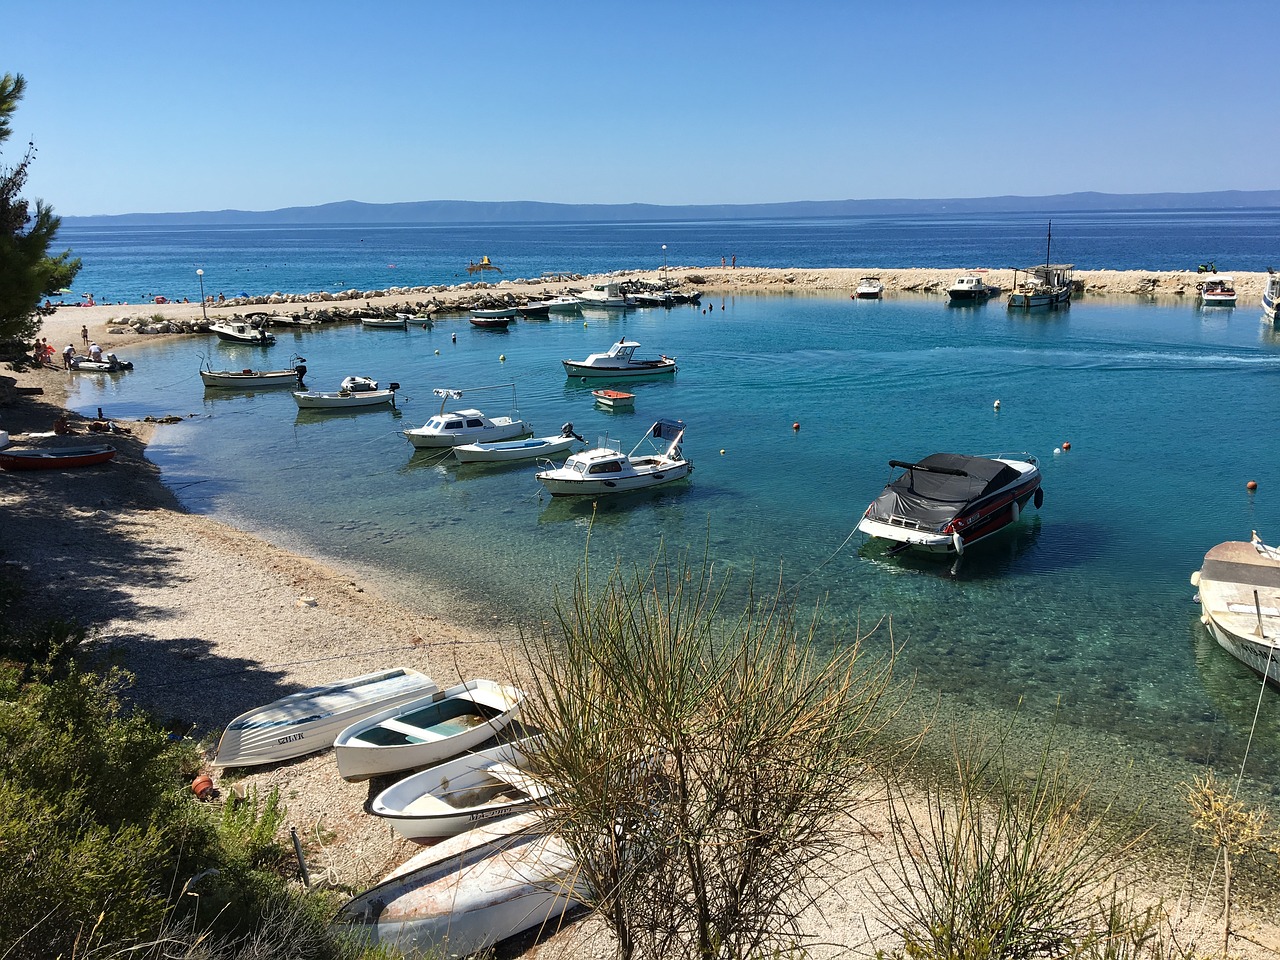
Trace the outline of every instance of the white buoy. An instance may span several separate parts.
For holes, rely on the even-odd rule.
[[[993,409],[998,411],[1001,407],[1001,403],[999,399],[995,399],[993,406]]]
[[[1053,453],[1056,456],[1060,455],[1062,452],[1061,448],[1057,447],[1055,447]]]

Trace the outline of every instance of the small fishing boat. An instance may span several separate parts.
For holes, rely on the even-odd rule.
[[[853,296],[854,299],[882,299],[885,286],[879,277],[871,276],[861,278]]]
[[[1265,316],[1274,321],[1277,319],[1277,312],[1280,307],[1280,275],[1269,267],[1268,276],[1262,294],[1262,305]]]
[[[536,479],[554,496],[604,495],[628,492],[671,482],[686,477],[693,469],[692,463],[684,457],[680,446],[685,434],[684,421],[664,419],[656,422],[628,454],[622,453],[618,442],[606,437],[601,439],[598,447],[572,455],[561,467],[551,467],[536,473]],[[655,441],[670,441],[665,448],[653,453],[637,456],[640,446]]]
[[[959,555],[976,543],[1017,521],[1029,501],[1039,508],[1044,501],[1037,459],[1027,454],[984,457],[937,452],[917,462],[889,461],[890,467],[904,469],[867,508],[856,529],[870,536],[897,542],[894,553],[910,548],[926,552]]]
[[[1054,264],[1050,262],[1051,240],[1051,221],[1048,226],[1045,264],[1014,271],[1013,289],[1007,301],[1008,308],[1026,310],[1070,305],[1074,264]]]
[[[1226,542],[1213,547],[1206,555],[1199,571],[1192,574],[1191,583],[1199,589],[1197,598],[1202,610],[1201,621],[1220,646],[1255,672],[1275,684],[1280,684],[1280,549],[1262,544],[1255,530],[1250,542]]]
[[[210,324],[208,329],[216,334],[220,340],[227,342],[265,346],[275,343],[276,337],[264,329],[254,328],[251,324],[237,321],[223,321]]]
[[[620,283],[612,282],[593,286],[590,290],[578,291],[574,294],[580,302],[580,306],[615,309],[620,309],[635,305],[634,301],[623,294]]]
[[[569,313],[578,313],[582,304],[581,300],[574,296],[565,294],[542,301],[547,307],[550,312]]]
[[[551,437],[533,437],[514,440],[481,442],[461,445],[453,447],[454,456],[461,462],[507,462],[553,456],[570,450],[575,443],[583,441],[582,437],[573,432],[573,423],[566,423],[560,435]]]
[[[479,317],[474,315],[469,318],[469,322],[474,326],[481,329],[500,329],[505,331],[508,327],[511,321],[511,317]]]
[[[528,319],[545,319],[549,317],[550,307],[547,301],[542,300],[536,301],[529,301],[519,307],[518,312],[520,316]]]
[[[432,326],[434,322],[430,316],[426,314],[412,314],[401,312],[394,315],[404,321],[407,327],[410,324],[419,325],[425,328]]]
[[[397,314],[393,317],[371,316],[362,316],[360,320],[362,327],[369,329],[396,329],[407,330],[408,320],[403,314]]]
[[[1196,288],[1199,292],[1201,305],[1206,307],[1217,306],[1235,307],[1237,298],[1232,276],[1222,274],[1197,284]]]
[[[215,371],[208,365],[199,371],[204,386],[211,388],[254,389],[297,385],[302,386],[307,369],[305,365],[305,358],[294,356],[294,366],[288,369],[276,370],[254,370],[248,367],[238,371],[223,370]]]
[[[607,389],[592,390],[592,395],[598,404],[612,410],[633,409],[635,401],[635,394],[623,391]]]
[[[278,762],[315,753],[332,746],[338,734],[353,722],[398,704],[438,691],[438,687],[430,678],[416,670],[401,667],[382,670],[305,689],[244,713],[232,720],[223,733],[213,762],[219,767],[241,767]]]
[[[609,348],[607,352],[591,354],[584,361],[561,360],[567,375],[571,377],[600,377],[649,376],[675,373],[677,369],[676,359],[662,355],[656,359],[637,359],[634,355],[640,344],[623,338]]]
[[[0,451],[0,469],[11,471],[22,471],[73,468],[95,465],[107,462],[116,456],[117,450],[108,444],[74,447],[22,448],[7,448]]]
[[[353,898],[339,910],[333,921],[334,928],[369,946],[384,944],[408,956],[461,957],[476,953],[525,930],[555,924],[564,913],[578,904],[574,890],[575,861],[566,844],[553,834],[546,833],[539,814],[529,813],[482,825],[423,850],[377,884]]]
[[[949,303],[965,303],[982,302],[1001,292],[999,287],[987,284],[981,271],[975,271],[959,276],[948,289]]]
[[[337,392],[306,391],[296,391],[292,395],[299,409],[340,409],[388,404],[394,405],[395,393],[400,387],[399,383],[391,382],[387,389],[380,389],[378,381],[363,376],[351,376],[343,379]]]
[[[398,834],[412,841],[423,842],[455,835],[485,822],[525,812],[549,797],[548,787],[530,774],[531,760],[542,737],[535,736],[457,757],[400,780],[377,795],[366,806],[367,812],[385,819]]]
[[[444,408],[450,399],[462,399],[462,390],[436,388],[433,393],[442,399],[440,412],[429,419],[422,427],[403,431],[404,435],[416,449],[454,447],[466,444],[507,440],[526,436],[534,432],[528,422],[508,416],[489,418],[476,408],[446,412]]]
[[[113,353],[108,353],[97,359],[92,357],[79,355],[73,356],[70,362],[70,366],[73,371],[93,373],[111,373],[132,370],[135,365],[130,361],[122,361]]]
[[[358,781],[378,775],[434,764],[477,746],[499,732],[516,719],[524,694],[515,688],[486,680],[472,680],[382,711],[352,724],[338,735],[334,744],[339,773],[345,780]]]

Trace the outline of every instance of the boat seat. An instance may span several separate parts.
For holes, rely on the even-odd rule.
[[[1228,602],[1226,606],[1229,612],[1240,614],[1257,614],[1259,608],[1252,604],[1235,602],[1237,603]],[[1274,607],[1262,606],[1260,609],[1261,615],[1265,617],[1280,617],[1280,610]]]
[[[411,738],[416,738],[416,742],[424,742],[431,739],[439,739],[438,735],[419,727],[392,718],[382,721],[379,726],[392,731],[400,733]]]

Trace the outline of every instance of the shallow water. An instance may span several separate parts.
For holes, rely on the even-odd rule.
[[[298,547],[376,571],[425,608],[476,623],[533,623],[549,612],[554,589],[569,590],[588,543],[596,563],[650,561],[660,541],[736,574],[734,597],[742,598],[752,569],[767,589],[780,574],[805,610],[821,600],[831,637],[891,615],[900,668],[916,672],[918,693],[941,696],[956,709],[1011,711],[1056,720],[1115,754],[1154,761],[1238,764],[1259,697],[1256,679],[1205,636],[1188,578],[1211,545],[1251,533],[1280,542],[1279,440],[1272,424],[1280,370],[1280,342],[1255,309],[1209,311],[1087,299],[1057,313],[1009,313],[999,302],[962,309],[925,296],[870,302],[831,297],[745,296],[689,308],[513,324],[509,333],[476,330],[460,319],[400,332],[347,327],[281,334],[271,349],[175,338],[137,352],[134,373],[79,379],[75,408],[121,418],[195,414],[181,425],[159,428],[148,451],[185,505]],[[463,388],[463,404],[496,416],[511,413],[513,393],[518,413],[547,435],[569,420],[590,441],[607,432],[629,449],[657,417],[679,417],[690,425],[684,449],[696,465],[691,481],[597,504],[544,497],[529,465],[464,465],[409,446],[398,431],[420,425],[440,407],[431,388]],[[953,578],[946,562],[895,558],[850,531],[891,474],[886,462],[938,452],[1030,452],[1041,459],[1045,503],[1012,529],[968,553]],[[291,351],[307,357],[309,387],[332,390],[349,373],[403,384],[399,408],[344,414],[299,414],[286,389],[250,394],[204,390],[197,373],[202,350],[219,367],[284,367]],[[681,361],[676,377],[634,382],[635,412],[613,413],[593,407],[589,384],[565,379],[558,360],[604,349],[623,334]],[[1280,790],[1280,707],[1271,691],[1263,702],[1248,767],[1263,790]]]

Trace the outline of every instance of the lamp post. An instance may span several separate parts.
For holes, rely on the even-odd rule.
[[[203,290],[203,276],[204,272],[202,268],[198,268],[196,271],[200,286],[200,296],[202,311],[202,316],[205,322],[207,322],[207,311],[204,293]]]
[[[662,244],[663,258],[664,258],[663,267],[663,278],[665,282],[667,275],[667,253],[666,255],[667,248],[667,244]]]

